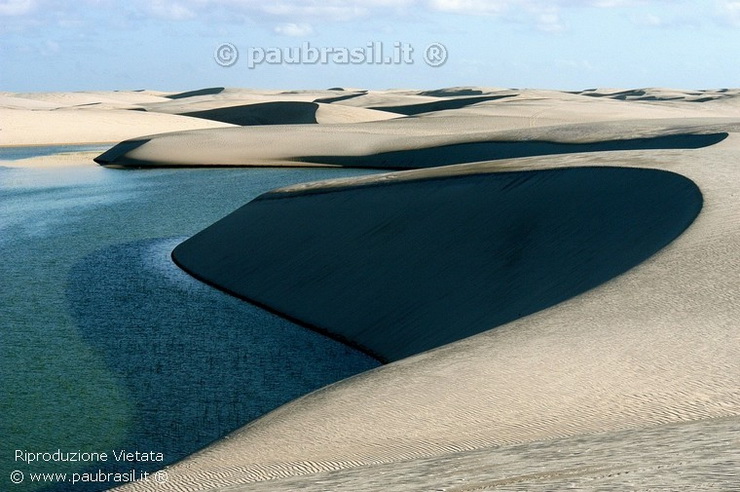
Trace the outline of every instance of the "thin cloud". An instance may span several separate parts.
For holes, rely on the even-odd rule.
[[[193,18],[197,17],[197,13],[183,2],[176,2],[161,0],[157,0],[148,4],[148,8],[152,14],[160,18],[177,21],[193,19]]]
[[[735,27],[740,27],[740,1],[719,1],[717,5],[718,14],[717,19],[723,24]]]
[[[669,13],[676,7],[691,5],[687,0],[279,0],[272,2],[257,0],[132,0],[127,3],[126,11],[141,18],[163,19],[169,21],[179,21],[197,19],[208,22],[227,17],[249,19],[258,24],[262,24],[279,34],[290,36],[308,35],[307,27],[333,22],[348,22],[369,18],[418,19],[422,15],[450,14],[477,16],[483,15],[527,23],[540,30],[555,33],[567,30],[567,20],[570,12],[581,9],[607,9],[634,8],[635,13],[654,5]],[[49,12],[72,11],[79,17],[88,17],[94,12],[120,12],[120,5],[110,0],[86,0],[65,4],[52,0],[0,0],[0,16],[12,16],[31,19],[42,23],[50,18]],[[740,0],[718,2],[728,24],[740,25]]]
[[[281,35],[292,37],[304,37],[315,33],[311,25],[306,23],[302,23],[298,24],[294,23],[284,23],[280,24],[274,28],[274,32]]]
[[[0,16],[18,16],[30,13],[35,8],[35,3],[31,0],[0,0]]]

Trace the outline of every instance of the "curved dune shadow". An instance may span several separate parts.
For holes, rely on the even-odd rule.
[[[149,138],[136,138],[121,142],[112,147],[93,159],[97,164],[104,165],[113,165],[117,159],[124,157],[127,153],[145,144],[152,139]]]
[[[356,346],[384,360],[398,360],[496,327],[569,299],[632,268],[671,242],[691,224],[702,207],[702,194],[693,182],[685,177],[665,171],[625,168],[569,168],[550,170],[469,175],[427,179],[387,184],[265,194],[178,246],[172,254],[176,262],[199,279]]]
[[[409,169],[426,168],[484,161],[576,153],[630,150],[683,149],[695,149],[714,145],[726,139],[729,135],[724,132],[708,134],[681,134],[617,140],[608,140],[584,143],[568,143],[530,140],[522,141],[491,141],[462,143],[433,147],[393,151],[357,156],[308,156],[300,159],[305,162],[356,167],[400,169]]]
[[[344,147],[336,149],[336,153],[321,155],[307,155],[304,146],[296,143],[287,144],[290,150],[285,158],[277,160],[283,165],[287,162],[294,162],[298,165],[317,164],[347,167],[382,169],[410,169],[427,168],[485,161],[562,154],[592,152],[667,149],[694,149],[706,147],[719,143],[729,136],[725,131],[705,134],[684,133],[625,139],[608,138],[603,140],[578,143],[531,139],[513,140],[494,140],[458,143],[380,152],[369,151],[366,155],[344,155]],[[167,157],[167,151],[147,153],[146,148],[135,157],[128,154],[143,146],[150,140],[167,139],[172,135],[127,140],[118,144],[94,159],[99,165],[125,167],[216,166],[243,166],[252,165],[249,157],[219,157],[219,149],[223,148],[223,142],[211,143],[213,152],[202,153],[200,160],[184,164],[176,158]],[[234,141],[234,149],[249,148],[255,144]],[[372,139],[368,137],[368,143],[372,144]],[[213,137],[220,132],[212,132]]]
[[[429,112],[453,110],[463,108],[478,103],[510,98],[517,96],[517,94],[507,94],[503,95],[483,95],[467,97],[461,97],[421,103],[393,106],[372,106],[368,109],[380,110],[408,116],[413,116]]]
[[[206,88],[202,89],[183,92],[164,96],[169,99],[182,99],[190,97],[212,95],[216,95],[221,93],[226,89],[223,87],[214,87],[212,88]]]
[[[316,113],[318,106],[315,102],[287,101],[256,103],[183,113],[182,115],[245,126],[289,124],[317,124]]]
[[[171,264],[170,251],[177,242],[170,239],[142,241],[103,248],[81,260],[70,272],[68,283],[68,300],[83,339],[103,357],[108,367],[126,387],[134,409],[133,422],[121,449],[162,452],[168,465],[202,448],[214,440],[289,401],[316,389],[377,366],[378,362],[333,340],[296,325],[200,283]],[[153,471],[162,467],[162,463],[136,463],[136,469]],[[132,463],[112,463],[113,471],[128,471]],[[91,485],[89,490],[101,490],[106,484]]]
[[[367,91],[361,91],[357,92],[330,97],[325,97],[316,99],[312,102],[319,103],[325,103],[327,104],[347,100],[351,99],[367,94]]]

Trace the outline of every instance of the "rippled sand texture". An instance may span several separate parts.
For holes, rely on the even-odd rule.
[[[261,248],[279,249],[280,263],[270,256],[259,267],[288,281],[307,280],[302,276],[343,234],[328,234],[322,222],[317,238],[311,232],[317,225],[306,219],[296,219],[311,206],[361,218],[346,229],[364,228],[359,236],[373,253],[425,219],[415,202],[448,208],[424,231],[432,241],[437,230],[455,231],[456,223],[471,225],[470,217],[460,217],[470,202],[487,203],[486,193],[511,193],[485,184],[496,183],[500,173],[592,170],[594,188],[603,167],[629,168],[618,182],[637,197],[624,193],[636,214],[652,222],[647,227],[676,219],[673,215],[691,201],[682,194],[661,195],[661,185],[645,187],[643,170],[664,171],[691,181],[698,187],[704,204],[692,225],[668,245],[632,269],[613,271],[613,278],[550,307],[541,306],[492,329],[417,354],[425,345],[405,353],[397,340],[383,348],[383,335],[398,335],[409,327],[401,321],[384,324],[379,303],[372,352],[389,349],[395,362],[325,388],[278,409],[169,469],[167,485],[135,483],[126,490],[732,490],[739,467],[737,431],[740,424],[740,123],[736,91],[594,90],[570,94],[549,91],[449,90],[432,92],[345,93],[349,97],[322,104],[338,104],[394,113],[401,117],[381,122],[195,130],[137,141],[103,160],[114,165],[193,165],[202,158],[202,164],[312,163],[311,156],[331,156],[333,166],[362,158],[364,166],[391,153],[402,162],[404,151],[426,169],[291,187],[267,193],[220,223],[223,244],[205,231],[189,241],[205,241],[182,264],[211,283],[368,348],[348,324],[324,325],[342,277],[331,271],[308,290],[322,308],[307,315],[283,285],[248,281],[256,266],[210,276],[223,259],[237,259]],[[584,226],[575,210],[587,215],[598,200],[588,198],[589,179],[582,182],[575,203],[566,184],[546,204],[538,204],[537,185],[528,179],[507,187],[536,186],[513,210],[492,209],[486,220],[494,227],[513,215],[522,227],[535,227],[522,236],[523,261],[542,261],[545,249],[526,251],[527,239],[547,230],[546,212],[562,218],[563,204],[578,204],[557,229],[559,243],[570,226],[575,231]],[[498,268],[491,280],[538,286],[538,270],[516,270],[516,257]],[[614,223],[593,222],[587,229],[607,235],[604,241],[617,252],[634,247],[637,239],[617,230]],[[501,143],[519,146],[515,156],[462,149],[440,153],[442,164],[457,164],[435,169],[435,148],[484,142],[498,153]],[[392,189],[407,190],[408,206],[397,207],[395,219],[383,219],[371,197],[388,197]],[[424,294],[427,284],[393,308],[419,314],[445,300]],[[254,212],[285,219],[297,236],[304,234],[312,243],[264,227],[254,232]],[[465,240],[444,242],[424,262],[448,266]],[[436,203],[437,187],[462,182],[475,184],[452,199]],[[455,316],[433,327],[460,335]],[[370,254],[364,259],[368,276],[382,265]],[[541,152],[542,144],[570,147],[565,152]],[[370,301],[384,288],[381,281],[364,294]],[[508,96],[461,103],[459,99],[486,95]],[[656,217],[639,215],[641,205],[660,211]],[[585,275],[573,255],[575,282]],[[218,257],[206,247],[208,242],[218,248]],[[244,242],[230,242],[230,238],[249,236]],[[411,338],[423,337],[423,324]]]

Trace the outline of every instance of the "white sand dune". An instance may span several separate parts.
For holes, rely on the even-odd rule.
[[[4,93],[15,97],[30,101],[43,102],[57,108],[86,107],[124,108],[135,107],[142,104],[153,103],[167,100],[163,95],[146,91],[82,91],[78,92],[49,92],[27,93]]]
[[[190,111],[214,109],[215,108],[267,102],[321,102],[325,99],[343,98],[353,94],[364,94],[368,91],[323,90],[309,91],[293,91],[259,90],[232,88],[214,88],[191,91],[183,93],[166,94],[162,100],[142,105],[146,110],[174,114],[179,114]]]
[[[436,116],[446,118],[470,115],[479,115],[496,119],[492,121],[498,126],[510,123],[512,127],[527,127],[585,123],[597,121],[613,121],[647,119],[662,119],[714,117],[737,117],[738,108],[732,99],[718,103],[712,101],[704,103],[675,103],[613,100],[608,98],[584,97],[580,95],[558,93],[554,91],[530,90],[521,92],[519,96],[498,101],[484,102],[449,112],[427,113],[425,117]]]
[[[243,125],[286,124],[297,123],[318,123],[323,124],[374,121],[396,118],[397,114],[374,110],[366,108],[323,103],[327,100],[332,101],[338,98],[349,97],[345,91],[292,91],[288,92],[270,91],[250,91],[235,89],[225,89],[221,92],[213,93],[195,91],[187,97],[178,96],[174,98],[141,106],[147,111],[192,116]]]
[[[318,127],[222,130],[163,136],[129,151],[141,160],[172,159],[172,149],[189,141],[206,146],[243,138],[267,141],[265,161],[284,159],[302,142],[344,157],[412,149],[482,137],[532,143],[532,138],[576,142],[727,132],[728,138],[700,148],[658,148],[563,154],[481,162],[300,185],[269,193],[213,227],[236,260],[248,247],[278,250],[263,267],[298,281],[318,254],[336,253],[334,242],[344,231],[378,221],[357,238],[374,247],[354,251],[369,276],[384,263],[374,253],[387,247],[417,223],[428,227],[416,232],[430,242],[461,227],[461,238],[420,257],[444,279],[455,261],[486,261],[453,245],[470,245],[470,221],[494,228],[510,219],[513,247],[492,255],[510,255],[511,262],[494,269],[507,281],[539,288],[539,272],[516,270],[529,262],[556,260],[565,247],[553,230],[554,256],[543,247],[526,250],[550,224],[541,217],[565,212],[564,204],[583,192],[583,206],[574,208],[593,218],[591,208],[608,194],[616,216],[625,212],[621,199],[652,227],[694,202],[657,182],[645,190],[643,177],[668,175],[692,181],[702,194],[703,207],[688,229],[647,260],[584,293],[498,327],[409,357],[393,351],[383,354],[395,362],[318,391],[286,405],[172,467],[166,484],[134,483],[123,490],[348,490],[556,490],[572,487],[588,490],[732,490],[737,484],[740,418],[740,232],[739,115],[733,102],[633,101],[550,92],[529,103],[547,109],[549,122],[562,117],[571,125],[502,130],[477,111],[519,102],[512,98],[416,118],[366,124],[359,128],[326,127],[341,144],[334,144]],[[558,195],[525,196],[511,209],[492,209],[482,189],[508,173],[584,173],[589,179],[564,185]],[[342,274],[325,270],[322,283],[313,286],[314,301],[326,297],[310,316],[344,308],[336,297]],[[612,247],[633,249],[640,242],[598,219],[585,228],[605,234]],[[385,218],[363,198],[389,200],[393,189],[407,190],[406,202]],[[635,117],[625,122],[626,109],[615,118],[586,109],[577,120],[580,98],[593,100],[607,108],[634,108]],[[409,312],[423,312],[446,299],[422,295],[401,300]],[[276,222],[285,219],[304,242],[274,235],[260,213]],[[299,217],[323,208],[347,219],[338,224],[310,222]],[[186,261],[191,269],[220,265],[198,251]],[[534,183],[524,178],[496,191],[512,197]],[[394,335],[409,326],[380,319],[373,328]],[[596,176],[602,171],[613,174],[606,182],[623,186],[622,191],[605,192]],[[228,242],[261,223],[253,236],[268,243]],[[272,300],[281,296],[281,284],[255,283]],[[483,205],[475,217],[457,215],[470,200]],[[436,330],[455,330],[457,317],[429,323]],[[413,262],[416,243],[397,246],[396,253]],[[235,273],[226,288],[237,292],[250,280]],[[642,200],[647,207],[669,207],[652,218],[639,214]],[[571,214],[559,232],[585,225]],[[576,257],[588,258],[588,242],[576,241]],[[305,312],[291,312],[300,298],[278,308],[299,319]],[[370,302],[381,293],[371,282],[370,292],[356,291]],[[336,325],[349,338],[358,336],[351,325]],[[457,194],[449,190],[463,183],[469,188]],[[202,233],[203,246],[217,235]],[[325,319],[302,319],[318,327]],[[272,150],[283,141],[291,151]],[[642,118],[653,111],[663,114],[656,119]],[[599,194],[599,200],[587,197],[590,190]],[[307,246],[312,260],[302,259]],[[570,269],[577,280],[585,274]]]
[[[171,131],[203,128],[230,127],[229,124],[189,117],[132,111],[124,109],[80,109],[68,108],[40,110],[36,109],[12,109],[0,107],[0,146],[73,144],[102,143],[109,143],[131,138],[141,135]]]
[[[181,246],[174,256],[190,271],[216,285],[394,362],[295,400],[167,469],[167,482],[137,482],[123,491],[376,490],[735,490],[740,459],[740,199],[740,105],[737,90],[597,89],[579,92],[463,87],[450,89],[371,91],[360,90],[278,91],[212,88],[180,93],[147,91],[25,94],[0,93],[0,146],[113,142],[127,140],[97,159],[118,166],[311,165],[424,168],[299,185],[269,192]],[[284,104],[309,110],[317,123],[242,127],[181,114],[253,106],[268,111]],[[81,162],[78,154],[24,160],[16,165],[70,165]],[[278,124],[285,115],[262,115]]]
[[[0,93],[0,108],[7,109],[45,110],[56,109],[60,106],[50,102],[20,97],[13,93]]]
[[[101,158],[101,163],[119,166],[232,166],[323,165],[346,164],[345,157],[370,156],[374,167],[409,168],[435,165],[433,161],[399,164],[398,159],[383,163],[377,154],[474,142],[537,140],[570,143],[655,136],[662,131],[677,133],[680,126],[691,132],[708,132],[705,127],[723,121],[709,122],[706,118],[725,118],[735,122],[740,110],[729,98],[724,105],[714,102],[676,104],[660,102],[629,101],[544,90],[509,90],[460,88],[448,91],[356,91],[348,94],[344,91],[325,91],[282,93],[229,90],[213,95],[198,95],[149,106],[149,110],[201,115],[207,117],[208,113],[232,116],[237,124],[316,122],[334,125],[329,132],[319,128],[295,128],[289,125],[266,128],[254,127],[158,136],[139,140],[142,145],[126,145]],[[353,96],[333,102],[314,103],[328,92],[335,95],[334,99]],[[614,122],[610,125],[601,125],[598,133],[588,130],[592,122]],[[239,98],[257,98],[261,101],[235,106]],[[499,157],[482,155],[474,159],[479,161]],[[661,119],[665,123],[647,122],[641,125],[640,121]],[[353,166],[367,165],[354,158]]]
[[[396,168],[436,167],[441,165],[509,157],[609,149],[614,145],[607,143],[633,139],[650,139],[681,135],[694,135],[725,132],[727,125],[737,124],[738,119],[688,119],[657,121],[627,121],[605,122],[596,127],[590,124],[567,125],[499,130],[492,128],[490,117],[478,115],[452,118],[403,118],[377,122],[336,125],[328,127],[286,125],[230,128],[161,134],[131,140],[111,149],[96,160],[103,165],[140,167],[157,166],[208,166],[351,165],[359,167]],[[440,148],[462,144],[491,144],[474,150],[467,149],[462,153],[451,147],[445,150],[445,162],[441,162]],[[668,147],[701,145],[702,137],[692,144],[689,139],[664,144]],[[535,141],[545,144],[536,154],[529,150]],[[411,160],[411,152],[425,151]]]
[[[312,124],[355,123],[369,121],[380,121],[399,117],[397,114],[369,109],[302,101],[274,101],[233,106],[223,106],[179,113],[185,116],[202,118],[244,126],[287,124]]]
[[[385,361],[395,361],[487,330],[561,302],[603,282],[641,262],[681,234],[702,208],[701,193],[690,180],[670,172],[616,168],[579,168],[529,172],[454,174],[450,168],[443,178],[433,172],[417,173],[416,178],[391,181],[364,180],[363,184],[299,189],[265,194],[177,247],[172,256],[186,271],[211,284],[352,343]]]
[[[646,88],[629,90],[617,89],[593,89],[576,92],[575,94],[584,95],[594,97],[601,97],[627,101],[657,101],[662,103],[671,102],[703,103],[716,100],[736,99],[740,93],[737,89],[695,90],[687,90],[663,88]]]

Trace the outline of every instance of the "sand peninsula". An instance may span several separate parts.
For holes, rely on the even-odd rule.
[[[136,482],[121,489],[134,491],[281,490],[555,490],[572,487],[590,490],[730,490],[735,487],[740,453],[740,334],[740,227],[740,90],[598,89],[574,92],[467,87],[431,90],[256,91],[216,88],[177,94],[145,93],[111,101],[95,94],[97,108],[64,108],[60,115],[111,113],[110,118],[151,118],[152,128],[143,126],[95,159],[101,165],[125,168],[196,166],[355,166],[381,169],[377,175],[296,185],[264,194],[178,246],[172,254],[177,264],[200,280],[368,352],[388,364],[294,400],[167,469],[166,483]],[[17,103],[20,95],[5,94],[3,111],[23,121],[32,106],[44,110],[52,96]],[[26,143],[19,137],[2,144]]]

